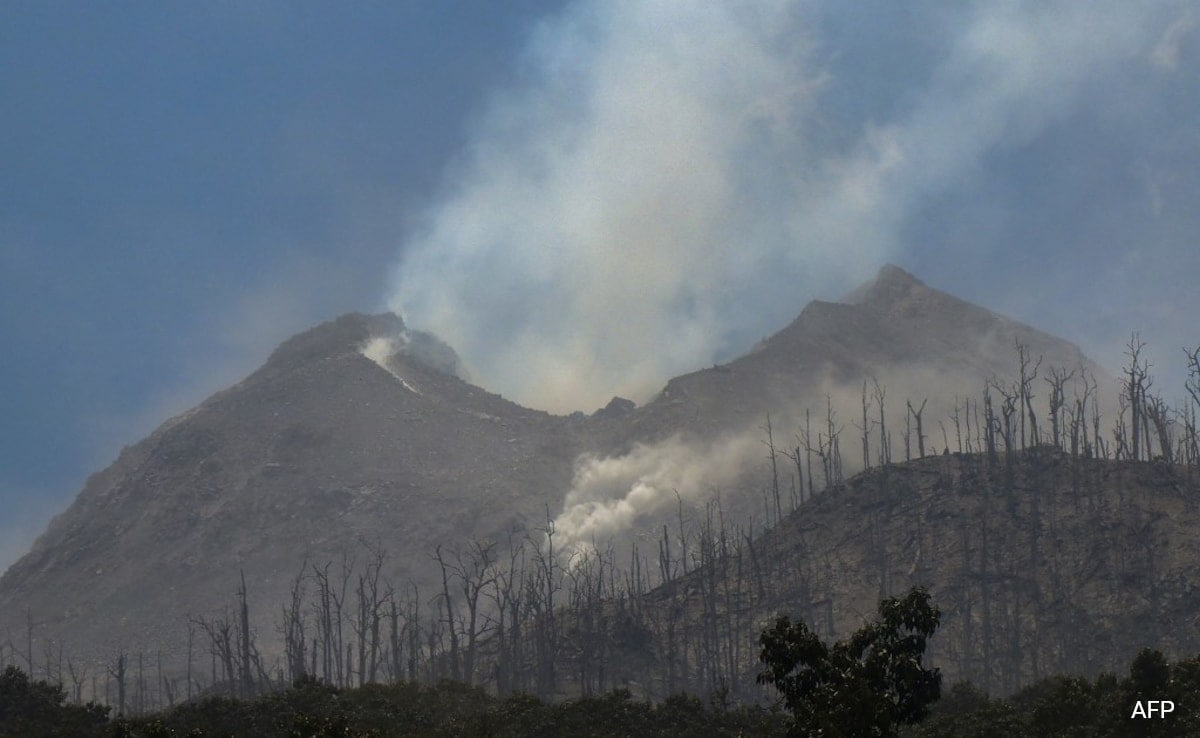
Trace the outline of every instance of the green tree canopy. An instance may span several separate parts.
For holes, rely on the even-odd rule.
[[[828,646],[801,621],[793,622],[784,615],[760,635],[762,670],[758,682],[774,684],[795,720],[791,734],[797,736],[895,736],[900,725],[916,723],[927,714],[929,706],[941,696],[941,675],[937,669],[927,669],[921,664],[928,640],[940,624],[940,611],[931,605],[929,591],[916,587],[903,598],[887,598],[880,602],[877,621],[867,624],[847,640]]]
[[[62,687],[42,680],[33,680],[16,666],[9,665],[0,675],[0,737],[37,738],[41,736],[78,736],[82,738],[98,733],[107,720],[108,708],[91,703],[83,706],[65,704],[66,695]]]

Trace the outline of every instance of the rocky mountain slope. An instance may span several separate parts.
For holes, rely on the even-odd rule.
[[[841,303],[812,303],[788,326],[736,361],[670,380],[657,398],[637,409],[619,400],[591,416],[558,417],[520,407],[454,376],[454,354],[428,337],[414,337],[395,316],[347,315],[287,340],[256,373],[162,426],[90,478],[72,506],[56,518],[27,554],[0,577],[0,636],[17,645],[32,620],[35,652],[55,643],[82,662],[102,663],[121,648],[178,656],[189,617],[231,604],[240,572],[244,572],[253,607],[269,613],[287,600],[291,581],[305,561],[324,562],[373,544],[389,550],[387,577],[398,587],[430,592],[440,577],[430,554],[439,543],[520,538],[563,510],[564,496],[579,480],[579,458],[625,453],[636,445],[756,431],[768,412],[790,437],[805,406],[820,411],[829,393],[845,419],[853,416],[862,382],[872,376],[888,387],[889,412],[904,417],[904,398],[930,398],[927,435],[955,392],[977,394],[987,377],[1015,375],[1016,340],[1049,365],[1084,366],[1097,376],[1105,376],[1069,344],[930,288],[893,266]],[[757,495],[763,472],[760,464],[735,483]],[[264,650],[279,640],[270,628],[258,629]],[[730,497],[731,517],[751,515]],[[653,519],[633,521],[656,531]]]
[[[347,315],[286,341],[252,376],[160,427],[142,442],[123,450],[113,465],[91,477],[75,502],[0,579],[0,633],[24,631],[25,612],[32,612],[41,638],[52,638],[77,654],[104,657],[117,644],[136,644],[142,649],[177,648],[189,614],[206,613],[229,602],[242,569],[255,602],[272,609],[286,598],[288,584],[306,558],[315,563],[357,551],[360,541],[381,545],[406,566],[394,573],[399,580],[430,584],[429,555],[435,545],[452,537],[502,538],[545,516],[546,491],[566,487],[576,446],[567,420],[524,409],[402,353],[391,356],[386,369],[362,354],[371,337],[398,337],[404,328],[394,316]]]
[[[758,634],[776,613],[799,617],[825,639],[845,638],[873,616],[878,600],[924,585],[942,611],[942,624],[930,647],[930,663],[942,669],[947,685],[964,678],[993,694],[1008,694],[1047,675],[1122,672],[1141,648],[1157,648],[1174,660],[1200,653],[1200,543],[1193,534],[1200,524],[1200,470],[1161,463],[1088,459],[1040,446],[1008,455],[950,454],[872,469],[807,501],[772,530],[754,540],[729,541],[714,528],[691,541],[703,565],[652,591],[625,611],[645,640],[632,650],[611,639],[609,670],[660,697],[682,688],[701,693],[725,688],[754,697]],[[563,663],[563,674],[577,673],[576,663]]]
[[[1024,345],[1033,359],[1041,358],[1043,374],[1049,367],[1082,368],[1105,385],[1113,384],[1107,373],[1091,361],[1073,344],[928,286],[900,268],[890,265],[883,267],[875,280],[853,291],[840,302],[810,302],[793,322],[733,362],[673,378],[655,399],[636,411],[631,424],[638,440],[660,438],[683,429],[708,435],[761,425],[770,411],[784,428],[798,425],[806,409],[819,416],[826,410],[826,395],[831,395],[844,423],[859,406],[863,379],[878,380],[895,415],[902,418],[906,399],[917,405],[928,398],[931,427],[951,413],[955,395],[976,397],[991,377],[1010,382],[1019,373],[1017,343]]]

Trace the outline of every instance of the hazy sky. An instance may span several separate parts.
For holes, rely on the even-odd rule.
[[[1200,241],[1200,13],[1192,2],[620,2],[415,3],[3,3],[0,21],[0,568],[10,563],[75,495],[86,477],[164,420],[250,372],[287,335],[345,311],[393,308],[449,340],[488,389],[546,408],[591,410],[618,392],[642,400],[672,374],[728,358],[787,323],[810,298],[836,298],[891,260],[933,285],[1061,335],[1113,368],[1131,329],[1143,332],[1168,400],[1180,394],[1182,345],[1200,343]]]

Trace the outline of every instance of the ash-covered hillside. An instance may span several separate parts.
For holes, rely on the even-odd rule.
[[[404,350],[405,328],[395,316],[347,315],[288,340],[252,376],[166,423],[141,442],[123,450],[113,465],[91,477],[75,501],[0,580],[0,633],[24,631],[27,611],[34,619],[39,640],[52,639],[80,657],[106,658],[114,645],[177,651],[190,614],[208,613],[228,603],[243,570],[255,602],[274,610],[306,559],[315,563],[356,551],[363,542],[386,548],[401,567],[392,573],[399,582],[429,585],[429,554],[438,543],[458,537],[502,538],[545,517],[546,492],[567,486],[577,444],[569,421],[517,406],[434,367],[427,360]],[[375,338],[402,350],[374,360],[363,353]]]
[[[427,652],[450,635],[434,599],[444,581],[434,551],[474,541],[494,541],[496,561],[504,560],[511,544],[534,541],[552,526],[565,552],[583,545],[655,545],[665,518],[699,523],[709,502],[719,495],[729,523],[758,531],[788,505],[763,496],[772,483],[788,496],[788,451],[801,466],[799,498],[852,474],[866,459],[900,459],[953,446],[953,412],[979,415],[978,394],[990,379],[1000,388],[1020,374],[1018,344],[1026,357],[1106,384],[1112,381],[1070,344],[930,288],[897,267],[888,268],[841,303],[810,303],[795,321],[736,361],[672,379],[642,408],[618,399],[591,415],[556,416],[519,406],[461,379],[452,347],[407,329],[396,316],[347,315],[286,340],[257,372],[165,424],[90,478],[74,503],[0,579],[0,628],[10,658],[25,651],[61,650],[98,671],[121,651],[161,652],[169,667],[182,664],[189,625],[230,608],[244,572],[250,605],[262,618],[255,640],[268,665],[286,657],[278,614],[299,573],[310,579],[317,567],[346,572],[345,610],[353,608],[353,585],[373,551],[387,551],[380,591],[416,604],[435,630],[421,636]],[[869,396],[867,426],[885,409],[892,431],[859,452],[854,436],[865,382]],[[765,464],[764,425],[769,415],[776,435],[776,465]],[[924,413],[911,430],[900,430],[913,416],[907,403]]]
[[[932,427],[952,413],[955,397],[976,396],[991,378],[1009,382],[1020,373],[1017,344],[1024,346],[1031,362],[1040,358],[1043,374],[1053,366],[1086,372],[1107,389],[1114,387],[1109,375],[1071,343],[928,286],[901,268],[889,265],[881,269],[876,279],[852,292],[839,302],[811,301],[793,322],[729,364],[707,368],[670,380],[659,395],[635,413],[638,439],[659,438],[685,428],[703,434],[718,434],[739,427],[758,427],[770,411],[783,428],[796,427],[803,419],[804,412],[824,413],[828,394],[845,423],[860,402],[862,380],[869,380],[868,394],[874,394],[877,380],[895,417],[903,417],[906,399],[918,404],[926,400]]]
[[[991,694],[1007,694],[1050,675],[1120,673],[1142,648],[1159,649],[1170,658],[1189,658],[1200,652],[1200,545],[1193,532],[1200,526],[1200,468],[1157,461],[1106,460],[1040,446],[1006,453],[952,453],[870,469],[805,501],[764,535],[750,538],[721,527],[715,515],[689,541],[675,540],[676,567],[670,581],[623,605],[603,645],[591,645],[590,652],[607,654],[609,672],[644,685],[647,692],[663,698],[681,689],[701,693],[726,689],[753,699],[759,634],[777,613],[798,617],[829,642],[848,636],[873,616],[877,601],[923,585],[942,612],[941,627],[932,642],[928,661],[942,670],[947,684],[967,679]],[[583,648],[571,645],[562,673],[576,673]],[[629,648],[627,633],[640,633],[644,641],[636,648]]]

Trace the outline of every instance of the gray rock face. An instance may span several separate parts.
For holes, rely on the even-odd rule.
[[[430,553],[438,543],[520,537],[560,511],[580,453],[611,454],[678,434],[699,439],[758,427],[769,412],[784,438],[790,438],[806,408],[823,413],[828,393],[850,418],[865,378],[874,377],[887,387],[892,411],[902,418],[905,398],[930,397],[929,418],[945,412],[953,392],[978,393],[987,377],[1014,375],[1018,340],[1050,364],[1084,365],[1103,377],[1072,345],[927,287],[901,270],[887,266],[876,281],[855,292],[846,303],[811,303],[791,324],[739,360],[671,379],[656,399],[639,408],[618,398],[591,417],[559,417],[521,407],[460,379],[461,365],[452,349],[429,334],[408,331],[397,316],[346,315],[286,340],[254,374],[164,424],[89,479],[73,504],[52,522],[28,553],[0,577],[0,634],[24,633],[26,610],[33,615],[37,643],[52,640],[81,663],[110,660],[118,647],[177,656],[185,641],[189,615],[211,613],[232,601],[240,570],[245,572],[252,606],[268,620],[288,596],[290,582],[304,562],[328,562],[369,542],[389,551],[389,581],[430,593],[436,580]],[[363,354],[374,338],[392,341],[382,357]],[[265,650],[278,635],[260,627],[258,637]]]
[[[839,303],[815,301],[807,305],[794,321],[743,356],[727,364],[672,378],[657,398],[632,413],[639,440],[661,438],[684,429],[705,436],[761,425],[769,412],[778,427],[794,429],[803,422],[807,410],[815,418],[825,416],[827,396],[844,424],[859,410],[863,382],[879,382],[894,417],[903,418],[906,399],[918,405],[927,398],[930,427],[952,415],[956,396],[977,398],[990,378],[1009,382],[1019,374],[1017,343],[1024,345],[1033,359],[1042,358],[1042,377],[1051,366],[1086,370],[1104,388],[1115,384],[1106,371],[1089,360],[1075,345],[932,288],[903,270],[886,265],[875,280],[857,289]]]
[[[424,331],[413,330],[405,332],[405,340],[399,350],[403,354],[411,357],[425,364],[434,369],[459,378],[465,381],[470,380],[456,352],[450,346],[434,335]]]
[[[624,416],[635,409],[636,403],[628,399],[614,396],[606,406],[596,411],[592,417],[600,419],[609,418],[619,418]]]
[[[437,369],[404,350],[391,356],[386,370],[360,352],[371,337],[397,335],[404,327],[395,316],[347,315],[287,340],[252,376],[166,423],[88,481],[77,499],[0,579],[0,632],[23,632],[26,609],[35,615],[39,637],[52,638],[78,657],[104,659],[116,643],[174,652],[182,645],[189,615],[210,613],[230,602],[239,570],[245,570],[253,604],[270,612],[286,599],[288,584],[306,558],[316,563],[359,551],[361,542],[379,543],[397,566],[389,573],[400,586],[431,584],[428,552],[440,542],[478,537],[502,540],[543,520],[546,491],[566,488],[578,444],[562,419],[522,408]]]

